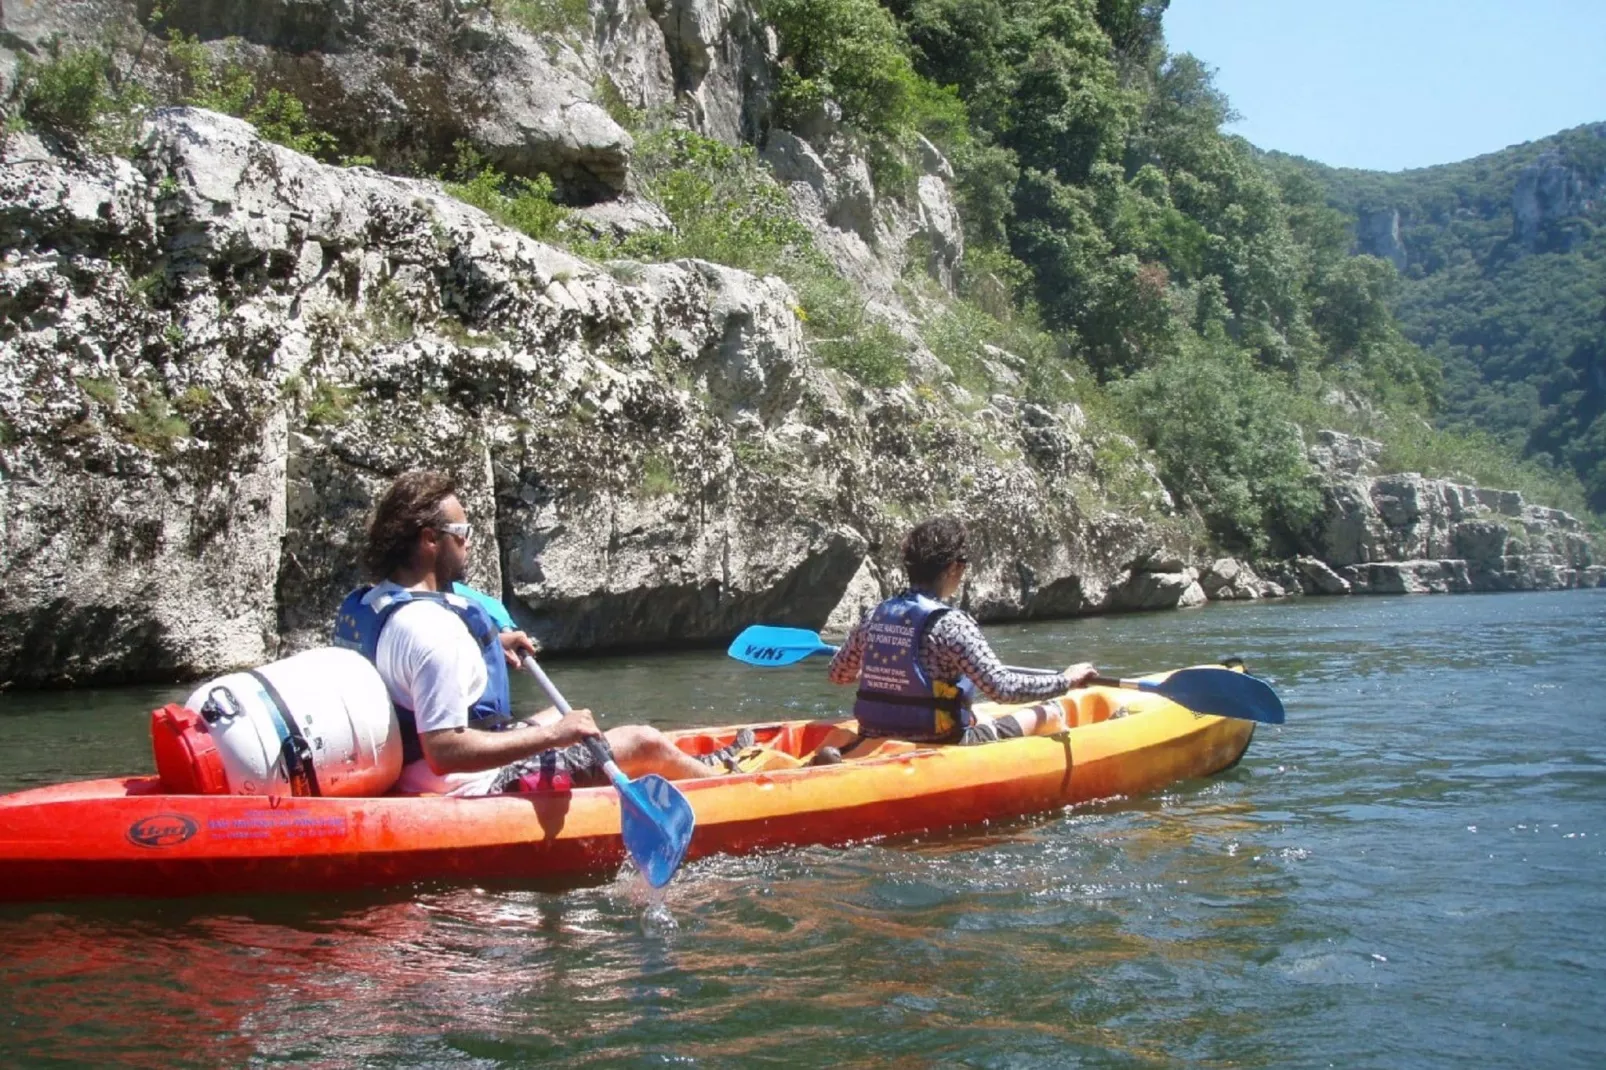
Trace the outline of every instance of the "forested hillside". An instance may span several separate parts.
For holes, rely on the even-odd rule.
[[[1218,537],[1239,544],[1298,527],[1313,504],[1291,428],[1335,424],[1383,438],[1391,465],[1505,482],[1577,507],[1577,481],[1510,463],[1517,449],[1471,436],[1435,435],[1422,427],[1449,400],[1450,427],[1477,426],[1467,416],[1495,400],[1470,388],[1466,361],[1452,361],[1450,383],[1441,379],[1441,363],[1400,332],[1392,308],[1416,322],[1417,290],[1400,303],[1395,269],[1383,259],[1351,256],[1351,217],[1332,208],[1325,173],[1268,164],[1249,144],[1220,130],[1231,109],[1199,60],[1167,51],[1161,27],[1165,3],[1120,0],[891,0],[896,35],[883,26],[877,11],[853,0],[787,0],[775,6],[794,99],[837,98],[849,121],[872,135],[895,140],[901,125],[919,127],[949,150],[960,176],[968,241],[963,280],[973,298],[1013,282],[1022,308],[1099,377],[1160,458],[1169,485],[1202,507]],[[1537,241],[1579,260],[1586,255],[1580,234],[1547,220]],[[1552,345],[1530,318],[1504,328],[1535,346]],[[1483,295],[1468,294],[1465,316],[1490,312]],[[917,78],[901,72],[907,54]]]
[[[1606,124],[1601,122],[1455,164],[1391,174],[1329,168],[1303,160],[1272,157],[1278,171],[1311,175],[1326,188],[1330,202],[1356,221],[1359,250],[1393,260],[1402,276],[1393,305],[1405,334],[1440,359],[1445,379],[1439,421],[1446,427],[1487,431],[1511,448],[1576,473],[1585,484],[1594,510],[1606,510],[1606,262]]]

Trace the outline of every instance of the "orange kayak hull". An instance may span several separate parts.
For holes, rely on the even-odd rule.
[[[617,794],[609,787],[473,798],[388,796],[368,798],[280,797],[165,794],[154,776],[71,783],[0,796],[0,902],[108,896],[166,897],[191,895],[317,892],[437,882],[534,881],[571,883],[610,875],[625,859]],[[852,722],[780,722],[748,726],[791,767],[679,783],[698,819],[688,857],[910,834],[1039,812],[1097,799],[1153,791],[1187,778],[1211,775],[1237,762],[1251,742],[1253,722],[1195,715],[1154,695],[1089,688],[1059,700],[1070,728],[1056,735],[967,747],[925,747],[890,741],[834,766],[797,766],[798,758],[852,727]],[[670,734],[685,751],[704,754],[731,740],[737,726]]]

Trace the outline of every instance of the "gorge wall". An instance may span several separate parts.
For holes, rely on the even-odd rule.
[[[1297,561],[1250,564],[1212,553],[1133,443],[1101,440],[1077,404],[966,389],[912,329],[949,285],[963,241],[943,156],[928,144],[908,194],[878,197],[868,165],[826,113],[810,131],[764,131],[768,38],[745,4],[609,1],[580,33],[538,38],[483,4],[282,3],[173,5],[172,18],[306,94],[330,123],[365,124],[374,155],[397,162],[470,136],[512,173],[556,175],[582,226],[628,230],[668,225],[632,180],[632,138],[603,105],[669,109],[686,124],[725,141],[755,140],[819,246],[909,349],[909,381],[872,389],[821,362],[788,284],[701,260],[596,262],[503,226],[428,180],[322,163],[260,137],[248,123],[199,108],[161,108],[142,117],[126,155],[100,154],[38,132],[10,136],[0,178],[0,683],[27,686],[170,679],[261,662],[322,640],[340,596],[356,583],[363,525],[376,493],[400,471],[425,464],[455,473],[476,531],[472,581],[504,596],[520,623],[552,651],[713,643],[754,622],[840,628],[898,582],[897,542],[910,522],[943,509],[966,516],[979,543],[964,602],[982,621],[1052,617],[1332,590],[1501,589],[1594,585],[1602,575],[1577,521],[1491,493],[1410,477],[1367,476],[1366,445],[1330,435],[1313,448],[1329,469],[1328,512]],[[5,8],[15,50],[130,13],[130,4]],[[1008,382],[1013,354],[978,352]]]

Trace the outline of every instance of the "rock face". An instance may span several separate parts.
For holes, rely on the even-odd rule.
[[[1326,474],[1324,513],[1306,540],[1311,557],[1298,562],[1302,586],[1311,593],[1396,593],[1551,589],[1599,585],[1594,546],[1580,522],[1565,512],[1526,504],[1517,492],[1482,489],[1414,474],[1370,475],[1378,444],[1326,430],[1310,448],[1311,459]]]
[[[897,285],[913,254],[924,259],[918,266],[945,288],[951,290],[954,272],[963,254],[963,235],[956,206],[948,187],[953,171],[936,147],[921,138],[917,162],[924,172],[915,180],[915,194],[910,203],[878,196],[868,164],[838,130],[829,116],[812,123],[812,141],[790,131],[769,131],[761,155],[790,194],[801,218],[810,226],[817,246],[869,296],[871,308],[895,325],[908,319]],[[910,340],[918,344],[918,337],[910,330]]]
[[[1512,208],[1516,240],[1531,251],[1542,245],[1549,224],[1591,211],[1597,199],[1606,196],[1606,184],[1591,184],[1580,171],[1568,166],[1558,152],[1545,152],[1520,172],[1512,194]]]
[[[986,620],[1192,604],[1204,598],[1195,573],[1143,515],[1102,508],[1079,409],[1026,406],[1002,394],[969,416],[907,386],[871,393],[821,366],[807,347],[785,284],[701,262],[597,265],[503,228],[428,182],[324,165],[259,138],[248,124],[204,111],[172,108],[150,117],[136,162],[65,156],[28,134],[15,138],[0,180],[0,537],[0,679],[19,684],[165,679],[252,664],[322,640],[338,598],[358,581],[363,523],[375,495],[396,473],[423,464],[453,471],[476,527],[473,581],[503,594],[522,623],[553,650],[716,641],[753,622],[838,625],[897,582],[897,546],[910,518],[949,508],[976,521],[978,554],[964,604]]]
[[[358,582],[363,526],[376,495],[399,472],[424,465],[452,472],[477,529],[470,581],[501,594],[527,629],[554,651],[714,642],[755,621],[842,629],[899,582],[898,543],[912,520],[949,510],[971,521],[976,548],[961,604],[984,621],[1182,607],[1311,591],[1510,589],[1598,584],[1604,573],[1576,521],[1509,495],[1410,476],[1378,476],[1366,442],[1328,434],[1311,451],[1331,477],[1327,513],[1294,563],[1190,555],[1187,521],[1134,442],[1096,443],[1079,406],[1023,401],[1025,361],[991,345],[969,356],[993,385],[965,388],[915,329],[943,309],[965,246],[946,159],[928,142],[915,145],[907,188],[889,197],[829,101],[792,131],[771,128],[767,108],[776,45],[748,0],[599,0],[588,7],[507,0],[171,1],[162,5],[167,28],[196,36],[211,55],[305,101],[313,121],[403,173],[435,173],[466,138],[511,175],[551,174],[582,228],[617,235],[673,225],[631,180],[632,137],[619,122],[649,111],[726,141],[755,143],[822,251],[911,350],[909,382],[873,391],[822,365],[804,339],[797,298],[783,282],[700,261],[596,264],[502,227],[429,181],[325,165],[259,138],[248,124],[196,109],[163,109],[146,118],[132,162],[77,153],[25,133],[6,140],[0,191],[0,686],[186,677],[254,664],[324,640],[337,600]],[[0,73],[55,35],[90,46],[121,30],[138,38],[148,3],[88,0],[0,6]],[[1540,218],[1556,198],[1541,174],[1532,193]],[[1394,220],[1376,252],[1403,257]]]
[[[1248,564],[1233,558],[1221,558],[1211,562],[1201,570],[1199,581],[1201,589],[1210,600],[1251,600],[1270,597],[1282,597],[1286,592],[1279,583],[1260,578]]]
[[[458,140],[471,142],[502,170],[515,175],[551,174],[567,201],[578,204],[612,200],[626,190],[633,141],[609,110],[640,110],[670,102],[681,122],[731,143],[757,135],[769,88],[766,36],[743,0],[609,0],[597,6],[481,0],[345,0],[334,4],[301,0],[171,0],[161,5],[164,31],[195,36],[219,63],[238,64],[262,87],[286,90],[303,102],[314,125],[338,135],[343,145],[375,157],[390,171],[433,172],[452,161]],[[73,5],[7,4],[1,14],[0,67],[9,72],[18,54],[40,54],[53,36],[94,46],[120,27],[125,38],[136,40],[152,5],[131,0],[87,0]]]
[[[1359,212],[1356,227],[1356,246],[1359,252],[1391,261],[1402,272],[1407,264],[1407,253],[1401,239],[1399,212],[1394,208]]]

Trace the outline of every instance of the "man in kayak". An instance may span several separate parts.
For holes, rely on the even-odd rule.
[[[906,535],[902,549],[910,587],[883,602],[855,627],[829,664],[829,679],[836,684],[859,683],[854,712],[862,737],[891,737],[918,742],[977,744],[1058,731],[1064,726],[1054,707],[1041,707],[988,719],[974,714],[965,682],[994,702],[1019,703],[1054,698],[1098,675],[1090,663],[1074,664],[1062,672],[1025,673],[1004,667],[971,616],[946,604],[960,588],[968,563],[966,530],[957,518],[942,515],[919,524]]]
[[[576,787],[607,783],[607,778],[582,741],[605,734],[621,769],[631,777],[655,772],[671,780],[720,775],[724,771],[683,753],[654,727],[633,724],[601,732],[588,709],[575,709],[565,716],[550,708],[519,721],[512,716],[507,667],[536,648],[521,631],[502,631],[480,600],[452,592],[465,577],[472,532],[452,479],[442,473],[419,471],[399,477],[381,498],[369,527],[365,564],[381,582],[348,594],[336,617],[335,643],[357,649],[374,662],[386,684],[401,723],[405,765],[397,786],[400,791],[476,795],[508,790],[533,773],[567,774]]]

